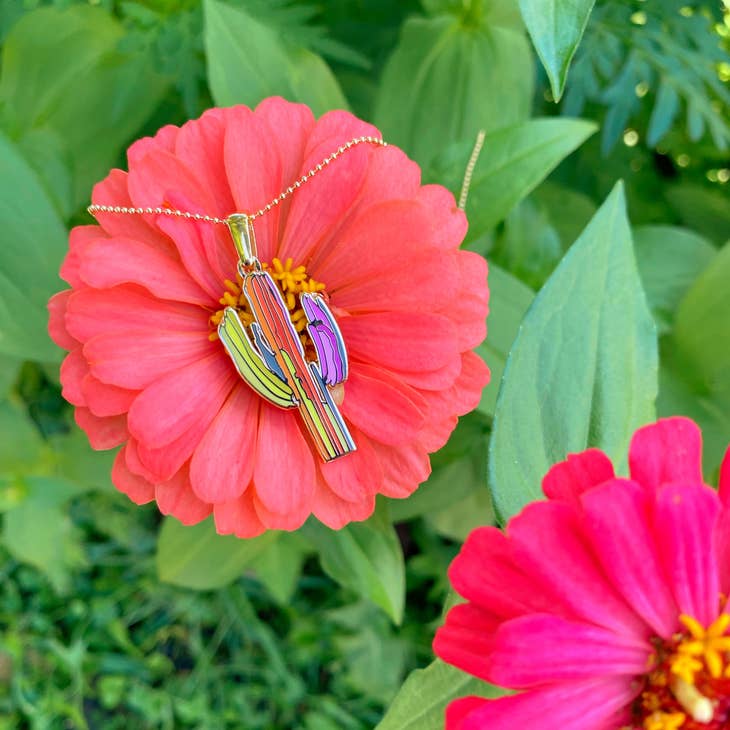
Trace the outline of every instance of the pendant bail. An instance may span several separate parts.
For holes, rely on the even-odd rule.
[[[241,264],[245,266],[255,266],[258,262],[256,242],[252,218],[249,215],[241,213],[233,213],[226,220],[230,232]]]

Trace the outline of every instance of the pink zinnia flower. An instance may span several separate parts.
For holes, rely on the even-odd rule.
[[[588,450],[552,467],[542,483],[548,501],[530,504],[508,523],[506,535],[491,526],[473,531],[449,570],[453,587],[469,602],[453,607],[435,638],[434,649],[441,658],[480,678],[520,693],[494,700],[471,697],[452,702],[447,711],[448,730],[513,730],[518,727],[545,730],[717,730],[730,727],[730,619],[730,449],[721,472],[719,494],[704,484],[701,469],[701,434],[693,421],[674,417],[640,429],[633,437],[629,454],[630,480],[616,477],[609,459],[598,449]]]
[[[312,514],[334,529],[371,515],[376,494],[406,498],[429,475],[429,453],[444,445],[459,416],[476,407],[489,372],[472,350],[484,337],[487,308],[486,265],[479,255],[459,250],[467,222],[448,191],[436,185],[421,186],[419,167],[396,148],[362,145],[352,148],[255,223],[259,256],[285,293],[294,323],[304,324],[294,295],[302,291],[325,291],[349,352],[350,372],[340,407],[358,451],[326,464],[317,456],[297,414],[268,405],[241,379],[215,333],[224,304],[233,304],[247,316],[236,278],[236,253],[227,227],[166,216],[99,213],[99,224],[75,227],[61,274],[71,288],[51,298],[49,332],[56,343],[70,352],[60,369],[64,395],[76,408],[76,420],[97,450],[121,446],[112,472],[113,484],[138,504],[156,500],[160,510],[190,525],[213,513],[218,531],[249,538],[269,528],[295,530]],[[212,110],[180,127],[168,126],[129,147],[127,172],[115,170],[93,190],[93,203],[129,207],[163,206],[220,217],[257,210],[345,142],[363,135],[379,136],[378,130],[345,112],[330,112],[316,121],[307,107],[272,97],[252,111],[244,106]]]

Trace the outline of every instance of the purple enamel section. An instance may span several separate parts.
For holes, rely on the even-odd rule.
[[[307,328],[316,350],[323,381],[328,385],[332,386],[345,380],[347,376],[347,358],[341,334],[337,325],[323,298],[319,295],[304,293],[300,295],[300,300],[308,321]]]

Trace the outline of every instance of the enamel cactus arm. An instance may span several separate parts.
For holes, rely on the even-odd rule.
[[[317,353],[321,371],[321,377],[326,384],[332,386],[345,381],[347,377],[347,357],[344,342],[339,329],[323,297],[318,294],[304,293],[300,295],[300,300],[308,321],[307,328]]]
[[[262,358],[253,346],[245,329],[235,309],[229,307],[224,310],[224,317],[218,327],[218,333],[222,343],[233,361],[240,375],[256,392],[272,404],[285,408],[292,408],[298,405],[292,389],[276,372],[269,369]]]

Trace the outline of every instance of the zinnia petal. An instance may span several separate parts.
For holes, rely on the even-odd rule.
[[[160,512],[165,515],[172,515],[185,525],[191,525],[196,524],[212,514],[212,505],[202,501],[194,493],[191,487],[187,468],[182,468],[173,478],[155,487],[155,496]]]
[[[149,448],[160,448],[170,443],[192,428],[205,429],[212,421],[235,383],[235,372],[220,354],[216,353],[170,372],[156,380],[136,398],[129,411],[129,427],[132,434]]]
[[[200,499],[210,503],[231,502],[243,494],[252,478],[256,451],[257,424],[261,399],[249,388],[242,383],[235,386],[198,445],[191,460],[190,477],[193,490]]]
[[[456,328],[450,320],[440,315],[424,313],[380,312],[359,315],[342,319],[339,324],[351,357],[397,371],[429,373],[452,364],[459,354],[456,338]]]
[[[618,479],[586,492],[582,499],[589,539],[605,573],[615,588],[656,633],[663,638],[669,637],[677,629],[678,609],[664,573],[658,553],[651,522],[650,505],[646,492],[636,483]]]
[[[148,329],[120,331],[96,336],[87,341],[83,348],[83,354],[93,375],[103,382],[129,389],[144,389],[162,376],[198,362],[207,357],[221,358],[219,352],[210,341],[196,333]]]
[[[179,263],[169,255],[143,242],[124,238],[110,238],[95,240],[87,246],[81,260],[79,275],[90,286],[102,289],[125,283],[139,284],[159,298],[209,306],[215,302],[187,274]]]
[[[248,489],[239,498],[226,502],[219,502],[214,505],[214,516],[216,529],[219,534],[233,534],[240,538],[250,538],[255,537],[265,532],[267,528],[260,519],[253,505],[253,489]]]
[[[421,395],[384,373],[378,378],[376,369],[354,364],[350,373],[346,387],[346,397],[342,407],[342,414],[359,429],[372,438],[385,444],[398,445],[415,440],[424,422],[425,416],[425,408]]]
[[[658,489],[663,483],[674,482],[702,484],[702,442],[701,433],[697,425],[688,418],[674,417],[661,420],[639,429],[632,439],[629,454],[629,462],[631,478],[649,489]]]
[[[93,415],[101,417],[121,415],[127,413],[138,392],[103,383],[89,373],[81,380],[81,391],[86,405]]]
[[[187,304],[160,300],[150,295],[140,288],[130,285],[122,285],[111,289],[101,290],[84,288],[74,292],[69,298],[67,304],[66,323],[70,334],[83,343],[97,335],[134,329],[147,328],[156,331],[173,331],[198,332],[205,337],[207,333],[207,315],[201,308]]]
[[[121,415],[109,417],[98,417],[92,414],[88,408],[82,407],[77,407],[74,414],[77,425],[86,433],[92,448],[99,450],[111,449],[123,443],[128,439],[129,435],[127,428],[127,419],[125,415]]]
[[[116,455],[112,469],[111,478],[116,488],[128,496],[134,502],[140,505],[145,504],[155,499],[155,490],[154,486],[141,476],[132,473],[128,468],[126,462],[126,452],[127,446],[125,445]]]
[[[49,317],[48,329],[51,339],[60,347],[67,350],[73,350],[80,344],[76,339],[71,336],[67,329],[65,321],[65,317],[68,299],[73,290],[65,290],[52,296],[48,303]]]
[[[505,622],[497,630],[489,657],[488,680],[501,686],[516,689],[522,689],[551,683],[587,679],[599,676],[623,675],[634,676],[644,674],[654,649],[648,641],[639,641],[629,635],[547,614],[532,614]]]
[[[567,459],[552,466],[542,481],[542,488],[545,495],[550,499],[564,501],[571,504],[580,505],[580,497],[584,492],[593,487],[613,479],[615,475],[613,466],[607,456],[598,449],[588,449],[578,454],[569,454]]]
[[[447,713],[447,730],[514,730],[518,728],[539,728],[543,730],[614,730],[621,725],[617,721],[618,713],[632,701],[636,693],[628,678],[606,678],[559,684],[494,700],[484,700],[478,705],[473,701],[466,707],[457,709],[454,714]]]
[[[264,507],[272,512],[283,515],[299,509],[310,500],[316,476],[313,454],[296,421],[286,412],[262,402],[260,413],[259,425],[254,466],[254,480],[256,487],[256,493]]]
[[[673,589],[675,599],[681,613],[689,615],[708,627],[717,616],[719,588],[717,559],[713,547],[713,535],[720,510],[720,503],[716,493],[708,487],[694,485],[670,484],[661,488],[657,496],[654,521],[658,550]]]
[[[605,574],[582,535],[581,514],[568,504],[539,502],[529,505],[510,522],[507,533],[513,547],[514,558],[520,565],[529,566],[526,572],[539,578],[542,584],[550,586],[552,591],[570,611],[571,615],[613,630],[624,635],[644,637],[648,634],[647,627],[611,586]]]

